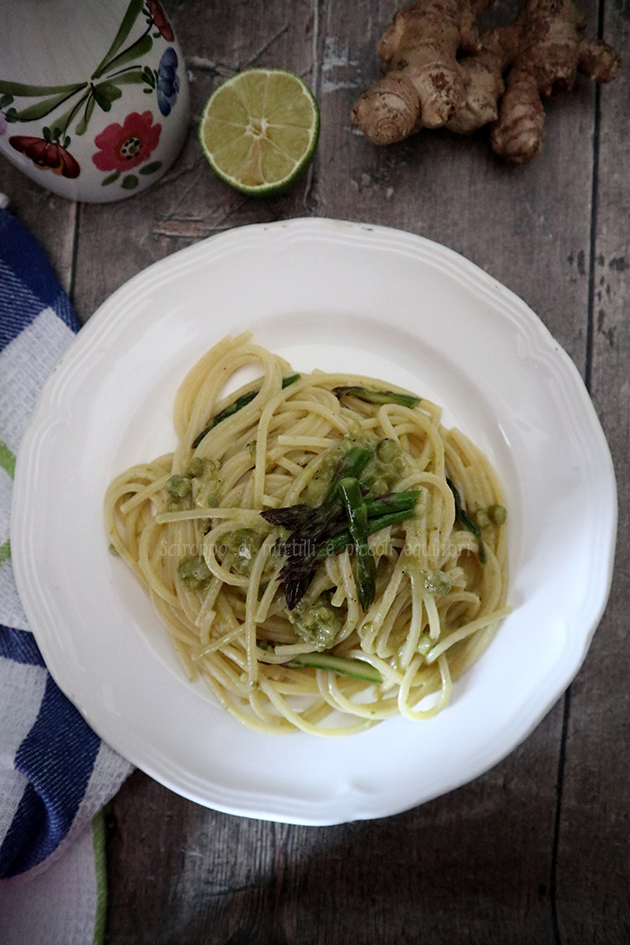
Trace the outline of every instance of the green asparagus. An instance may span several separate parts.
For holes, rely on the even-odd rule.
[[[464,508],[462,504],[459,492],[450,479],[446,479],[453,495],[455,506],[455,517],[460,526],[474,535],[478,542],[478,558],[481,564],[485,564],[487,559],[486,551],[481,534],[480,528]]]
[[[381,405],[390,403],[412,408],[423,399],[413,395],[404,394],[387,390],[375,390],[370,388],[359,386],[349,386],[347,387],[337,387],[333,389],[333,393],[340,399],[344,396],[352,396],[365,402]]]
[[[374,557],[368,545],[368,520],[367,509],[356,478],[345,478],[339,482],[339,491],[347,515],[349,530],[352,537],[357,555],[356,571],[360,602],[364,611],[368,610],[374,600],[376,588],[376,567]]]
[[[192,448],[196,449],[207,434],[222,421],[233,415],[249,404],[259,393],[259,389],[256,389],[240,396],[233,402],[224,408],[212,418],[204,430],[201,431],[192,443]],[[282,379],[282,389],[285,389],[300,378],[300,374],[295,374]]]
[[[291,668],[299,668],[310,667],[330,671],[343,675],[362,680],[378,685],[383,684],[383,679],[379,671],[370,664],[362,660],[339,657],[323,653],[309,653],[307,654],[300,654],[284,665]]]

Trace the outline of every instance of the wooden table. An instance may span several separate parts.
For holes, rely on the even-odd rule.
[[[168,5],[189,65],[195,125],[203,103],[222,77],[258,64],[292,69],[310,82],[321,104],[322,128],[316,159],[307,177],[285,197],[257,202],[232,191],[211,174],[193,132],[173,169],[148,192],[114,205],[78,205],[53,197],[2,162],[0,188],[12,197],[12,209],[44,245],[82,321],[119,285],[152,262],[208,236],[237,225],[308,215],[387,224],[429,237],[463,253],[526,300],[572,357],[589,389],[612,449],[619,482],[620,526],[616,572],[609,604],[579,677],[528,740],[489,773],[457,791],[396,817],[325,828],[295,827],[247,820],[210,811],[180,798],[136,771],[110,805],[108,815],[109,901],[106,938],[110,945],[316,945],[399,945],[403,943],[497,945],[627,945],[630,941],[630,660],[629,645],[630,593],[628,520],[630,493],[630,66],[612,85],[598,89],[582,79],[574,92],[548,105],[548,135],[542,156],[527,168],[506,167],[490,153],[485,134],[465,140],[437,131],[388,149],[377,149],[352,129],[348,113],[355,96],[377,78],[376,44],[396,5],[392,1],[234,0],[230,3],[179,0]],[[623,0],[584,1],[592,36],[600,32],[630,59],[630,16]],[[502,0],[499,11],[515,6]]]

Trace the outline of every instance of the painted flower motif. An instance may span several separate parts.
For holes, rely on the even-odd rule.
[[[51,169],[55,174],[70,178],[77,178],[80,173],[80,166],[74,157],[63,147],[58,143],[47,141],[46,139],[28,136],[13,136],[9,138],[9,143],[14,149],[28,157],[39,168],[44,170]]]
[[[178,58],[174,47],[168,47],[163,54],[160,60],[158,70],[157,87],[157,98],[160,111],[164,116],[168,116],[177,99],[180,86],[179,78],[177,74]]]
[[[6,119],[4,112],[0,111],[0,136],[4,135],[6,131],[7,124]]]
[[[94,139],[99,151],[91,158],[99,170],[123,172],[137,166],[147,160],[158,144],[161,131],[161,124],[153,124],[153,116],[149,110],[141,114],[136,112],[129,114],[122,125],[114,123],[108,126]]]
[[[174,38],[174,33],[166,14],[159,0],[147,0],[149,11],[156,27],[167,42],[172,42]]]

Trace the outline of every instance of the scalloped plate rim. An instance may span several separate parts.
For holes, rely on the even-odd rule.
[[[486,751],[454,777],[419,796],[393,797],[384,792],[375,800],[350,789],[331,802],[314,803],[250,790],[222,792],[217,784],[214,795],[178,773],[168,772],[168,765],[130,759],[163,784],[190,799],[228,813],[292,823],[319,825],[390,815],[426,801],[472,780],[499,762],[531,733],[575,676],[584,659],[608,597],[612,575],[616,529],[616,493],[612,460],[595,411],[575,365],[537,316],[519,297],[463,256],[424,237],[386,227],[317,218],[298,219],[267,224],[254,224],[214,235],[147,267],[113,293],[100,307],[60,359],[44,387],[18,456],[14,509],[13,557],[18,585],[29,621],[52,674],[97,731],[103,729],[103,720],[83,694],[75,694],[53,631],[56,615],[47,610],[47,604],[30,574],[26,522],[29,491],[35,487],[37,468],[30,462],[45,445],[37,436],[45,430],[53,436],[49,421],[63,401],[75,371],[82,371],[90,346],[116,336],[135,300],[149,288],[183,277],[203,259],[210,266],[227,254],[243,252],[249,243],[260,241],[316,242],[379,246],[393,252],[423,259],[487,301],[500,302],[506,313],[529,342],[527,356],[540,356],[554,376],[560,390],[566,394],[565,383],[580,397],[576,409],[586,421],[592,436],[607,453],[603,466],[608,466],[606,524],[605,536],[599,534],[606,551],[597,576],[589,586],[594,598],[588,625],[567,647],[554,684],[538,695],[536,710],[517,731],[498,733],[497,744],[486,744]],[[124,737],[117,737],[112,747],[127,748]],[[595,464],[602,468],[602,456]]]

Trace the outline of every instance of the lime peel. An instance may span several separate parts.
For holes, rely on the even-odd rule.
[[[206,102],[199,126],[199,137],[204,154],[215,173],[227,183],[245,194],[266,196],[282,192],[290,186],[311,161],[317,144],[320,123],[319,110],[314,95],[300,77],[290,72],[270,69],[254,69],[239,73],[221,85]]]

